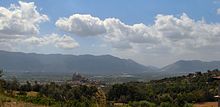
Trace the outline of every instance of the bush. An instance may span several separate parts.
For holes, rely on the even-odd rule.
[[[186,104],[185,103],[183,107],[193,107],[193,104],[187,103]]]
[[[168,102],[164,102],[160,103],[160,106],[158,107],[180,107],[172,103]]]
[[[20,96],[16,96],[16,99],[22,101],[29,102],[34,104],[49,105],[53,105],[57,103],[55,100],[49,98],[39,97],[34,97],[22,95],[18,95]]]

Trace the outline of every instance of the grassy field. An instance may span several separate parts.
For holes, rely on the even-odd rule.
[[[0,94],[0,107],[46,107],[48,106],[43,106],[29,103],[25,103],[25,102],[18,101],[15,99],[2,94]],[[34,94],[36,93],[29,93],[32,97],[33,95]]]
[[[29,103],[19,102],[5,102],[4,104],[0,106],[1,107],[48,107],[46,106],[42,106]]]

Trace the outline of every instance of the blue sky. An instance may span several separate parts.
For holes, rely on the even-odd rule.
[[[199,21],[205,21],[204,26],[211,26],[214,29],[219,29],[220,17],[217,11],[220,7],[220,0],[140,0],[136,1],[126,0],[90,0],[92,1],[84,0],[67,0],[63,1],[59,0],[21,0],[25,3],[33,2],[36,7],[36,11],[40,13],[40,15],[46,15],[50,21],[45,21],[43,22],[39,21],[31,23],[39,27],[39,32],[28,35],[37,35],[37,37],[45,37],[52,34],[62,35],[57,37],[62,38],[63,34],[75,40],[70,42],[78,42],[67,47],[77,47],[75,48],[62,49],[51,47],[55,44],[58,48],[61,44],[67,46],[67,45],[63,43],[65,40],[60,43],[50,42],[50,44],[46,46],[34,46],[27,49],[25,43],[18,47],[14,47],[11,43],[6,45],[14,48],[11,50],[5,47],[0,47],[1,50],[15,51],[46,53],[80,54],[94,54],[96,55],[109,54],[123,58],[129,58],[145,65],[149,65],[162,66],[180,59],[188,59],[214,60],[220,59],[217,55],[219,52],[218,44],[210,44],[211,40],[215,40],[214,36],[219,39],[219,32],[215,31],[209,31],[202,33],[205,34],[209,32],[213,32],[210,41],[207,41],[206,35],[197,43],[197,39],[192,39],[191,36],[196,35],[192,29],[182,35],[182,33],[178,36],[179,33],[175,32],[171,32],[171,34],[175,34],[179,37],[171,38],[159,29],[154,27],[158,25],[154,22],[160,20],[156,18],[159,14],[164,15],[159,19],[166,21],[167,15],[172,15],[172,20],[176,21],[175,17],[180,20],[184,13],[190,19],[194,21],[192,26],[197,26]],[[143,23],[146,28],[143,32],[150,35],[150,37],[156,36],[152,41],[151,38],[141,38],[146,40],[144,43],[129,39],[129,40],[123,35],[120,37],[113,37],[118,36],[116,30],[118,29],[108,30],[109,26],[120,29],[117,26],[112,24],[108,25],[103,25],[106,32],[95,35],[80,35],[83,31],[77,33],[74,29],[72,32],[62,28],[63,26],[54,24],[61,18],[68,18],[76,14],[82,15],[74,18],[78,18],[80,21],[86,21],[80,18],[84,15],[89,15],[92,17],[85,17],[92,21],[94,17],[99,18],[100,23],[107,23],[106,19],[114,18],[119,20],[126,29],[129,26],[132,31],[123,30],[121,32],[126,35],[131,35],[127,32],[134,32],[130,34],[135,36],[131,38],[142,36],[140,33],[134,31],[140,28],[132,25]],[[19,7],[19,0],[0,0],[0,6],[9,9],[11,4],[14,4]],[[213,57],[207,56],[206,50],[211,47],[215,51]],[[158,43],[162,45],[157,46],[158,42],[151,43],[155,38],[170,41],[166,43],[160,42]],[[196,41],[196,44],[191,43],[196,47],[192,49],[187,48],[191,46],[185,45],[182,48],[182,44],[190,44],[188,40],[192,41]],[[128,49],[126,48],[121,49],[122,44],[125,47],[132,47]],[[150,34],[156,30],[158,35]],[[19,34],[20,35],[28,36],[27,33]],[[106,42],[106,38],[114,40]],[[76,21],[71,22],[64,20],[70,23],[76,24]],[[190,37],[188,38],[178,38],[181,36]],[[97,30],[94,24],[92,30]],[[79,24],[77,27],[83,29]],[[7,29],[14,31],[11,27]],[[210,28],[205,27],[198,30]],[[155,30],[145,30],[149,28]],[[4,33],[2,29],[3,35],[9,35]],[[198,53],[206,52],[203,54],[198,54]],[[178,51],[183,49],[183,52]],[[163,22],[164,23],[169,24],[168,22]],[[81,22],[79,23],[83,24],[85,23]],[[0,30],[0,36],[1,34],[1,28]],[[167,36],[165,39],[164,36]],[[114,47],[115,45],[119,46]]]
[[[106,1],[100,0],[94,0],[90,1],[86,0],[67,0],[63,1],[57,0],[21,0],[27,2],[34,2],[38,8],[42,13],[46,14],[50,17],[51,23],[55,23],[56,20],[60,17],[67,17],[73,14],[90,14],[99,18],[102,19],[113,17],[117,18],[127,24],[143,23],[148,24],[152,24],[156,15],[159,14],[170,14],[178,16],[183,13],[187,13],[191,18],[198,20],[202,18],[205,18],[207,22],[219,22],[220,20],[219,15],[216,14],[216,9],[220,8],[220,1],[218,0],[165,0],[140,0],[136,1],[120,0],[110,0]],[[54,25],[46,23],[42,26],[42,32],[54,32],[56,29]],[[12,4],[18,4],[18,0],[1,0],[0,5],[5,7],[9,7],[11,3]]]

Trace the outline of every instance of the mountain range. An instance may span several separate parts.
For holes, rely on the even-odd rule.
[[[128,59],[123,59],[109,55],[102,55],[98,56],[90,55],[72,55],[50,54],[40,54],[30,53],[12,52],[0,51],[0,68],[6,69],[7,71],[20,72],[75,72],[93,74],[111,74],[126,73],[130,73],[130,74],[135,73],[148,72],[153,71],[156,69],[139,64],[132,60]]]
[[[181,60],[179,61],[178,61],[172,64],[166,66],[160,69],[161,72],[172,72],[181,73],[188,72],[186,73],[191,72],[196,72],[201,71],[203,72],[208,70],[219,69],[220,67],[220,61],[212,61],[208,62],[199,60]]]
[[[7,70],[5,71],[20,72],[75,72],[93,74],[116,74],[127,73],[132,74],[152,72],[173,72],[177,73],[188,72],[205,71],[220,68],[220,61],[214,61],[208,62],[197,60],[181,60],[174,63],[161,68],[157,68],[153,66],[145,66],[138,63],[130,59],[123,59],[109,55],[102,55],[98,56],[92,55],[73,55],[51,54],[40,54],[30,53],[14,52],[0,51],[0,68]]]

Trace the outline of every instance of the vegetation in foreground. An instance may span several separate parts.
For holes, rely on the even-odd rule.
[[[192,107],[194,103],[205,102],[212,102],[217,100],[212,96],[217,95],[218,89],[218,82],[211,79],[211,78],[216,76],[220,76],[220,71],[216,69],[205,73],[198,72],[189,74],[185,76],[166,78],[159,80],[153,80],[149,82],[131,82],[120,84],[115,84],[109,87],[105,87],[105,89],[91,85],[81,85],[61,84],[57,84],[52,82],[47,84],[40,84],[36,82],[32,85],[28,80],[26,84],[19,84],[16,79],[8,81],[1,80],[1,92],[0,103],[19,101],[22,102],[28,102],[34,104],[56,107],[104,107],[108,106],[113,107],[117,106],[118,107]],[[105,92],[102,91],[105,90]]]
[[[104,95],[99,89],[94,86],[78,85],[72,86],[74,85],[66,84],[59,84],[59,85],[52,82],[47,84],[38,84],[38,81],[33,84],[31,84],[28,80],[26,84],[19,84],[15,77],[13,80],[9,81],[1,80],[1,93],[4,97],[4,99],[0,99],[3,103],[7,102],[11,102],[11,99],[18,101],[29,102],[29,103],[42,105],[56,107],[96,107],[97,105],[101,106],[103,102],[104,104],[105,98],[104,100],[102,99]],[[0,74],[2,74],[2,70],[1,72]],[[8,100],[9,97],[10,100]]]
[[[209,102],[218,101],[213,96],[217,95],[218,91],[218,85],[217,81],[212,81],[211,78],[215,76],[219,76],[220,75],[220,71],[216,69],[216,70],[206,72],[208,73],[204,73],[198,72],[189,74],[186,76],[182,76],[176,77],[166,78],[159,80],[153,80],[149,82],[145,83],[146,82],[130,82],[121,84],[117,84],[113,85],[111,89],[109,91],[107,97],[110,102],[111,101],[123,103],[127,104],[133,107],[154,107],[158,106],[163,107],[191,107],[193,103],[202,102]]]

